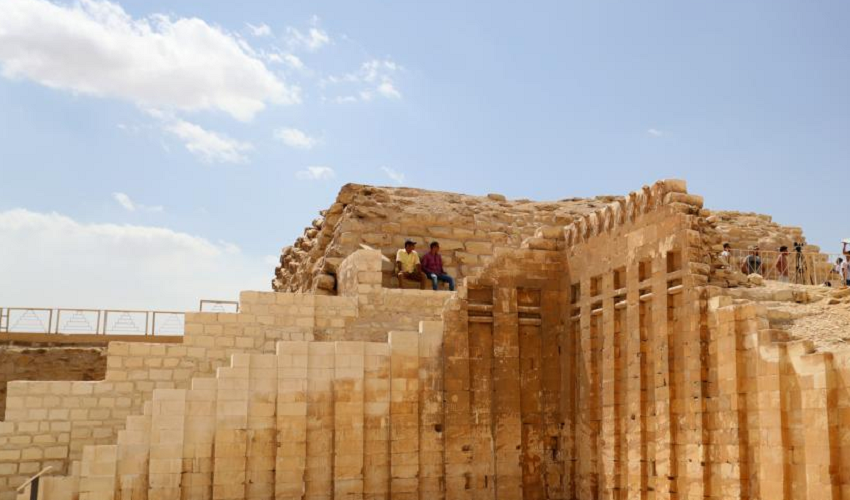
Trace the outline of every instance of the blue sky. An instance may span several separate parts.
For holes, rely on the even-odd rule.
[[[845,199],[850,151],[850,3],[841,1],[663,2],[344,2],[94,1],[0,0],[0,224],[6,243],[0,242],[0,303],[23,305],[188,308],[199,298],[235,298],[239,289],[267,288],[280,247],[291,243],[346,182],[409,186],[480,194],[495,192],[518,198],[547,199],[624,193],[663,177],[686,178],[691,191],[705,196],[708,207],[770,213],[779,223],[803,226],[810,241],[836,251],[838,239],[849,236]]]

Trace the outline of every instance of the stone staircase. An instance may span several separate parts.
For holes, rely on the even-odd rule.
[[[16,499],[15,490],[40,470],[51,466],[50,474],[69,474],[74,461],[81,460],[85,445],[114,445],[129,416],[141,414],[146,403],[157,389],[189,389],[194,379],[214,376],[218,367],[229,367],[234,354],[274,354],[278,341],[335,341],[358,340],[386,343],[388,331],[415,331],[421,322],[438,321],[444,304],[453,295],[443,292],[384,289],[380,283],[380,253],[361,251],[350,256],[342,265],[341,297],[265,292],[242,292],[240,313],[192,313],[186,315],[186,332],[182,344],[163,345],[140,343],[110,342],[108,350],[106,379],[101,381],[16,381],[10,382],[6,420],[0,423],[0,500]]]
[[[730,464],[738,462],[740,480],[730,482],[729,490],[721,489],[723,498],[804,498],[811,499],[844,498],[840,493],[848,478],[842,464],[840,451],[848,423],[837,408],[847,403],[835,399],[846,392],[844,380],[848,375],[850,352],[819,352],[810,340],[792,340],[786,331],[775,327],[782,320],[771,316],[771,307],[748,300],[721,296],[712,299],[710,320],[720,327],[718,331],[732,333],[719,335],[717,350],[720,393],[729,393],[736,418],[726,420],[726,439],[718,442],[729,452]],[[798,294],[771,294],[770,298],[784,298],[795,301],[808,299]]]
[[[189,389],[156,389],[140,415],[129,415],[114,444],[84,446],[81,459],[72,463],[69,476],[42,476],[36,498],[54,500],[169,499],[242,498],[318,498],[392,494],[393,498],[411,497],[430,476],[436,478],[437,468],[422,470],[429,462],[420,460],[419,419],[421,398],[429,399],[429,392],[438,391],[441,375],[428,360],[440,355],[442,324],[422,324],[420,332],[390,332],[388,343],[280,341],[275,354],[245,353],[232,355],[230,365],[218,369],[215,377],[194,378]],[[29,486],[19,493],[17,499],[31,499]],[[424,412],[441,410],[433,407]]]

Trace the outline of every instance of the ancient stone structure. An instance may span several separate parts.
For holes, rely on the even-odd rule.
[[[771,216],[762,214],[727,211],[712,211],[707,217],[715,226],[718,231],[722,234],[724,242],[730,243],[733,248],[746,249],[751,246],[757,245],[766,250],[774,250],[783,245],[793,248],[793,242],[806,243],[802,228],[796,227],[783,226],[773,221]],[[812,245],[805,245],[807,251],[816,252],[820,249]]]
[[[517,230],[518,244],[493,245],[487,258],[460,272],[466,277],[457,292],[388,289],[384,248],[350,247],[350,253],[336,256],[336,241],[354,238],[339,229],[320,237],[326,226],[319,222],[307,248],[285,264],[277,286],[321,293],[243,292],[238,314],[188,313],[183,345],[109,343],[106,380],[95,382],[10,382],[5,422],[0,423],[0,499],[16,498],[12,489],[49,464],[54,469],[39,481],[38,498],[53,500],[176,499],[698,499],[850,498],[849,387],[850,351],[822,352],[774,327],[769,309],[754,295],[728,289],[716,256],[724,236],[698,196],[688,194],[682,181],[664,181],[572,214],[562,227],[549,213]],[[333,287],[319,286],[322,276],[332,277]],[[790,293],[789,300],[804,300],[804,291]],[[421,236],[437,236],[428,222]],[[388,227],[391,242],[403,230]],[[18,498],[31,498],[28,485]]]
[[[418,242],[420,252],[424,252],[431,241],[440,240],[445,268],[458,279],[473,275],[489,263],[498,249],[517,248],[539,228],[546,227],[557,233],[576,217],[602,208],[616,197],[604,196],[591,199],[572,198],[555,202],[507,201],[503,195],[493,194],[483,197],[408,188],[389,188],[348,184],[343,187],[333,205],[319,215],[292,246],[283,249],[272,285],[275,291],[310,291],[321,294],[335,293],[337,268],[345,257],[362,248],[373,248],[381,251],[385,258],[382,262],[384,286],[399,286],[391,271],[395,254],[407,238]]]
[[[0,421],[5,414],[7,381],[14,380],[103,380],[106,369],[106,347],[75,347],[0,345]]]
[[[474,196],[407,188],[391,188],[349,184],[343,187],[333,205],[322,212],[293,244],[283,249],[272,286],[275,291],[308,291],[318,294],[336,294],[337,267],[345,257],[362,248],[378,249],[382,254],[383,284],[388,287],[399,286],[392,272],[395,253],[407,238],[416,241],[420,252],[425,252],[430,241],[440,241],[446,271],[459,279],[474,275],[491,262],[497,250],[518,247],[540,228],[550,235],[557,234],[576,218],[601,209],[621,197],[601,196],[590,199],[572,198],[551,202],[535,202],[527,200],[507,200],[501,195]],[[725,211],[704,211],[704,215],[721,235],[721,240],[740,250],[746,250],[749,245],[760,244],[763,250],[774,250],[783,244],[790,247],[794,241],[806,242],[800,228],[778,225],[767,215]],[[805,251],[818,252],[818,247],[810,246]]]

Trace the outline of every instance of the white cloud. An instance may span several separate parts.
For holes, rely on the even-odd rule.
[[[119,308],[177,310],[197,310],[199,298],[236,300],[240,290],[267,290],[274,270],[261,256],[249,257],[231,243],[213,243],[204,238],[159,227],[79,222],[69,217],[55,213],[40,213],[18,208],[0,213],[0,232],[3,236],[3,243],[0,247],[0,272],[5,286],[0,287],[0,303],[12,306]]]
[[[648,130],[647,128],[647,134],[654,137],[660,137],[664,135],[664,132],[658,129],[653,128],[649,128]]]
[[[117,192],[113,193],[113,197],[125,210],[130,211],[135,211],[135,206],[129,196],[124,193]]]
[[[394,87],[393,81],[382,81],[377,88],[378,92],[387,97],[395,99],[400,99],[401,95],[399,91]]]
[[[187,150],[198,157],[206,163],[244,163],[248,160],[246,153],[253,150],[253,146],[249,143],[236,140],[225,135],[204,129],[198,125],[179,119],[164,121],[163,129],[180,139],[184,144]]]
[[[172,18],[164,14],[134,19],[117,4],[104,0],[81,0],[69,5],[54,4],[46,0],[3,0],[0,10],[0,64],[5,77],[30,79],[48,87],[89,95],[124,99],[145,106],[191,111],[202,110],[220,110],[240,120],[249,120],[269,103],[288,104],[299,102],[299,88],[289,85],[268,69],[243,40],[198,18]]]
[[[335,178],[336,174],[332,168],[324,166],[309,166],[304,170],[298,171],[295,175],[297,179],[304,180],[327,180]]]
[[[336,97],[335,101],[339,103],[361,101],[366,102],[371,100],[375,93],[390,99],[401,99],[402,95],[396,86],[395,79],[396,74],[403,71],[403,67],[389,59],[372,59],[361,64],[358,71],[337,76],[331,75],[324,78],[319,82],[322,89],[332,85],[353,86],[360,89],[356,92]]]
[[[262,23],[259,25],[255,25],[248,23],[246,23],[253,36],[258,37],[267,37],[272,35],[272,31],[270,27],[264,23]]]
[[[111,194],[115,201],[126,210],[132,212],[138,211],[157,212],[161,212],[165,210],[161,205],[151,206],[136,203],[126,194],[122,192],[115,192]]]
[[[305,68],[305,66],[301,59],[296,56],[292,54],[287,53],[280,56],[283,62],[292,68],[297,70],[301,70]]]
[[[405,176],[404,174],[393,169],[389,167],[384,166],[380,168],[391,180],[398,184],[403,184],[405,180]]]
[[[360,70],[360,76],[362,80],[368,82],[385,81],[389,74],[395,73],[400,68],[393,60],[381,60],[373,59],[362,64]]]
[[[313,53],[331,42],[330,36],[323,30],[315,26],[308,29],[306,34],[295,28],[291,27],[287,28],[289,46],[295,49],[300,48],[305,49]]]
[[[318,143],[318,139],[311,137],[302,131],[294,128],[282,128],[274,131],[274,137],[288,146],[299,149],[304,149],[308,150],[313,148]]]
[[[351,95],[347,95],[345,96],[338,96],[333,100],[337,103],[340,104],[356,102],[358,101],[358,97]]]

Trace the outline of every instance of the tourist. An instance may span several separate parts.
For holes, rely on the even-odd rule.
[[[727,242],[723,244],[723,250],[720,255],[720,258],[723,264],[727,268],[731,266],[732,259],[731,250],[731,244]]]
[[[841,257],[837,257],[835,264],[832,269],[832,274],[837,275],[842,282],[844,281],[843,276],[843,263],[844,259]]]
[[[778,281],[785,283],[790,282],[788,273],[789,271],[788,259],[787,258],[789,254],[788,247],[784,245],[779,248],[779,255],[776,262],[775,267],[778,277]]]
[[[454,291],[455,287],[453,278],[444,272],[439,243],[435,241],[430,244],[430,251],[422,258],[421,263],[422,269],[426,276],[432,283],[433,290],[438,290],[439,286],[439,282],[447,282],[450,291]]]
[[[843,281],[846,286],[850,286],[850,258],[845,258],[842,268],[842,273]]]
[[[411,240],[406,240],[403,249],[399,249],[396,255],[396,271],[399,282],[399,287],[403,289],[403,278],[420,283],[422,288],[424,288],[425,282],[425,276],[421,270],[420,258],[415,250],[416,243]]]
[[[758,246],[754,246],[750,248],[750,253],[744,260],[741,267],[741,271],[745,274],[749,275],[752,274],[761,274],[761,267],[762,263]]]

